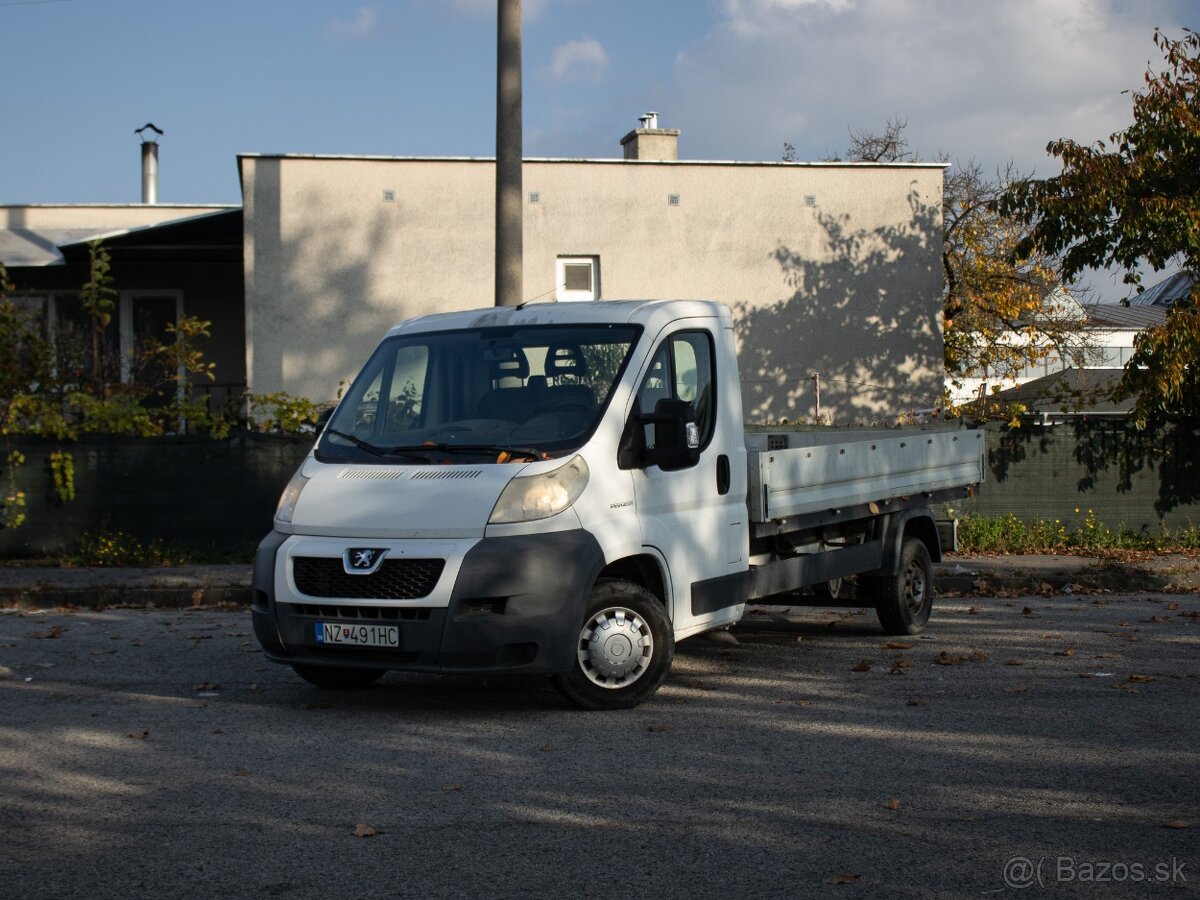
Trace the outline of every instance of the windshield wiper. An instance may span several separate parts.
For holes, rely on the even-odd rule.
[[[409,450],[417,450],[421,448],[382,448],[361,439],[354,435],[331,428],[326,428],[326,432],[348,441],[363,451],[379,457],[400,456],[427,463],[431,461],[427,454],[420,454],[404,451]]]
[[[348,441],[358,448],[375,456],[382,457],[386,455],[387,451],[368,442],[363,440],[352,434],[340,431],[336,429],[327,427],[326,433],[336,436]]]

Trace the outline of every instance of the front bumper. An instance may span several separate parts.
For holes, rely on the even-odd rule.
[[[575,662],[576,643],[591,588],[604,564],[601,548],[590,533],[582,530],[480,539],[450,560],[436,589],[427,598],[390,602],[304,596],[292,576],[290,551],[298,540],[275,531],[259,545],[254,568],[252,612],[255,633],[270,659],[279,662],[436,672],[506,672],[550,673],[567,671]],[[386,649],[317,645],[315,629],[318,622],[397,625],[401,646]],[[428,549],[421,541],[405,541],[397,554],[420,555]]]

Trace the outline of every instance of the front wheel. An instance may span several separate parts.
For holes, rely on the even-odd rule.
[[[585,709],[600,710],[632,708],[651,697],[665,679],[673,658],[674,642],[671,626],[661,603],[644,587],[622,580],[601,580],[593,589],[575,647],[575,663],[569,671],[554,677],[555,686],[572,702]]]
[[[384,674],[384,670],[380,669],[312,665],[293,663],[291,667],[304,680],[317,687],[329,690],[347,690],[365,687],[375,682]]]
[[[898,572],[894,575],[865,578],[860,578],[860,586],[866,586],[866,600],[875,604],[877,615],[885,632],[892,635],[914,635],[920,633],[927,623],[932,610],[933,592],[932,565],[928,549],[922,540],[907,537],[902,544]]]

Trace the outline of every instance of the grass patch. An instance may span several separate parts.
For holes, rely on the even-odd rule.
[[[1175,552],[1200,550],[1200,525],[1193,524],[1174,530],[1166,528],[1131,530],[1122,525],[1114,527],[1100,521],[1092,510],[1076,509],[1074,517],[1065,521],[1061,519],[1024,521],[1011,514],[999,517],[968,515],[958,521],[958,542],[960,551],[966,553],[1022,554],[1044,553],[1126,551]]]

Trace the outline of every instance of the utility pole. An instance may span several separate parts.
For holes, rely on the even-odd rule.
[[[522,151],[521,0],[498,0],[497,53],[495,238],[495,306],[516,306],[522,302],[523,286]]]

